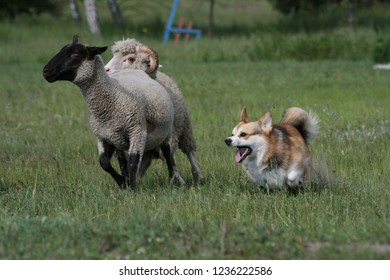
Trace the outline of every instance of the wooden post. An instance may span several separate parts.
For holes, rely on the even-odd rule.
[[[180,29],[182,29],[184,24],[184,17],[180,17],[178,27]],[[180,32],[177,32],[175,36],[175,44],[176,46],[179,42],[180,36],[181,36]]]
[[[185,39],[184,39],[186,43],[188,41],[190,37],[190,33],[188,31],[185,36]],[[192,30],[193,23],[190,21],[188,24],[187,28],[188,30]]]

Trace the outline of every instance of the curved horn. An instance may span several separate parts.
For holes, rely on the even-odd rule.
[[[159,65],[159,60],[157,52],[151,48],[145,45],[138,45],[136,48],[136,52],[142,52],[147,54],[149,58],[149,62],[148,69],[145,70],[145,72],[149,75],[155,74],[157,70]]]
[[[75,34],[73,37],[73,41],[72,44],[77,44],[78,42],[79,36]]]

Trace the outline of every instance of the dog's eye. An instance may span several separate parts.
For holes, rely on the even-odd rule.
[[[248,136],[247,135],[247,133],[243,132],[241,132],[239,136],[242,137]]]

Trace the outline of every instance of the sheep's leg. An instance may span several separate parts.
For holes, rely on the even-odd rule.
[[[103,141],[99,140],[98,139],[99,160],[99,162],[102,168],[111,175],[119,186],[123,187],[125,181],[123,177],[115,171],[115,170],[112,166],[110,160],[115,150],[115,147]]]
[[[138,175],[142,178],[145,174],[147,170],[151,164],[153,157],[153,155],[149,152],[145,152],[143,155],[142,159],[139,165]]]
[[[127,159],[124,152],[122,151],[117,150],[116,153],[118,161],[122,176],[126,182],[128,180],[127,175],[128,175],[127,168]]]
[[[184,180],[181,176],[179,172],[179,170],[177,166],[175,165],[173,166],[174,170],[174,178],[176,178],[180,186],[185,186],[186,184]]]
[[[138,167],[139,163],[141,158],[140,153],[129,153],[128,172],[129,176],[128,179],[129,179],[128,183],[131,189],[135,190],[136,188],[136,182]]]
[[[204,178],[202,174],[196,159],[194,153],[192,152],[187,152],[186,155],[190,163],[192,171],[192,174],[195,182],[200,182],[201,184],[204,180]]]
[[[177,179],[179,184],[182,186],[186,185],[184,180],[179,173],[178,169],[176,165],[173,157],[170,151],[170,146],[168,145],[162,145],[161,148],[161,150],[166,161],[167,167],[168,167],[169,177],[171,180],[175,178]]]
[[[129,156],[127,169],[128,171],[128,183],[131,189],[136,189],[136,182],[139,166],[142,160],[145,147],[146,139],[146,129],[139,128],[135,127],[132,132],[129,136],[130,141],[130,145],[128,151],[128,156]]]
[[[173,158],[170,152],[170,148],[169,145],[162,145],[161,148],[164,158],[165,158],[168,169],[169,174],[169,178],[172,178],[173,176],[174,171],[173,170]]]
[[[138,176],[142,178],[145,174],[147,170],[150,166],[152,162],[153,159],[159,159],[160,157],[159,149],[154,149],[156,150],[150,150],[143,153],[142,159],[140,162],[138,172]]]

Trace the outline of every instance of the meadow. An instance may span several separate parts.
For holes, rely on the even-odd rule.
[[[42,76],[42,67],[61,47],[70,42],[74,33],[80,34],[80,42],[92,45],[110,45],[123,36],[120,32],[106,32],[101,36],[91,36],[87,29],[63,20],[55,24],[50,17],[43,17],[31,25],[28,19],[16,24],[3,22],[0,26],[0,170],[0,259],[390,259],[390,148],[390,72],[372,70],[372,54],[380,34],[369,28],[341,28],[327,32],[283,34],[266,31],[190,42],[177,46],[172,43],[162,45],[162,38],[140,33],[136,37],[155,48],[159,53],[163,71],[175,79],[183,92],[193,125],[198,147],[197,157],[206,181],[201,185],[192,185],[189,163],[179,150],[175,155],[180,171],[190,187],[184,188],[169,184],[164,162],[156,160],[144,178],[138,181],[138,191],[121,190],[99,166],[95,139],[88,127],[88,114],[80,89],[68,82],[47,83]],[[270,110],[277,122],[286,108],[296,106],[311,110],[319,116],[321,128],[318,138],[313,142],[312,151],[318,157],[327,161],[338,179],[323,188],[308,187],[306,191],[293,196],[286,191],[266,192],[251,183],[234,159],[234,151],[225,147],[224,140],[238,121],[241,108],[246,105],[249,116],[254,120]],[[102,57],[107,62],[111,55],[108,50]]]

